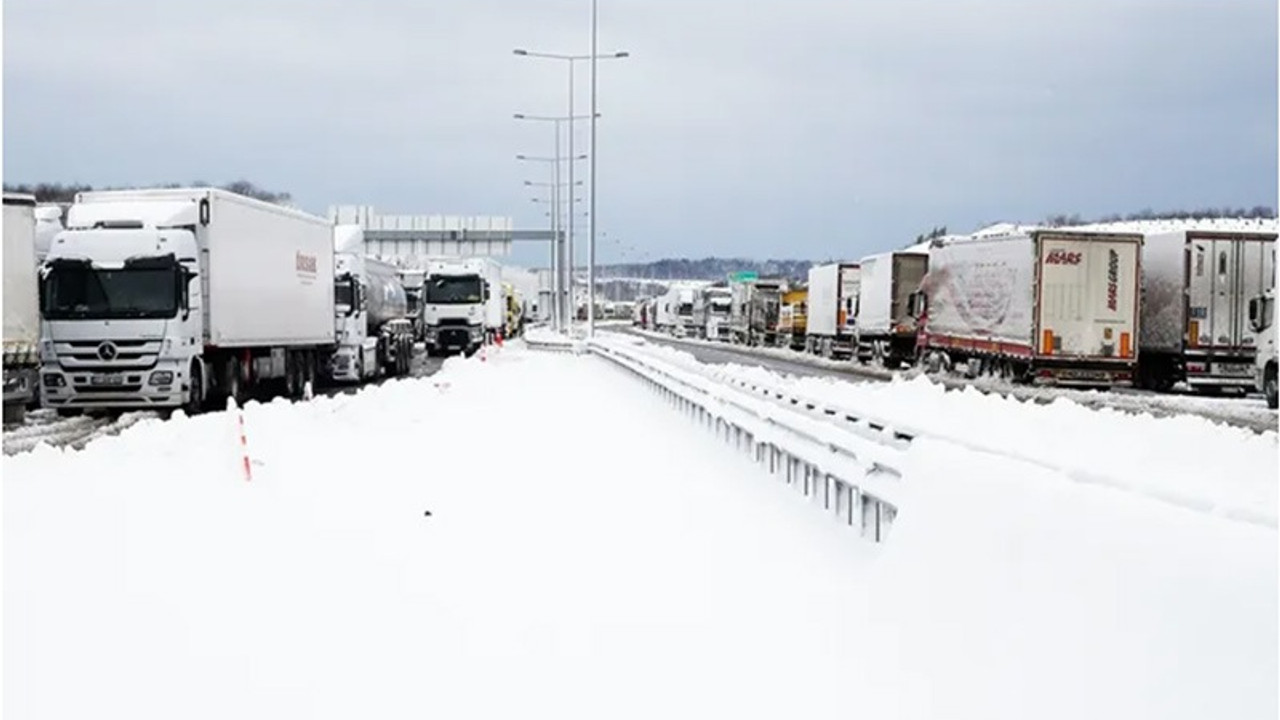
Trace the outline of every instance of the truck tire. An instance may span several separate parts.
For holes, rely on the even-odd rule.
[[[189,416],[193,416],[201,412],[204,406],[203,372],[201,364],[198,360],[192,362],[189,374],[187,399],[183,407],[184,412]]]
[[[235,401],[237,406],[243,406],[246,395],[244,385],[241,363],[238,357],[231,356],[227,361],[224,367],[224,374],[225,380],[224,385],[226,397]]]
[[[1280,399],[1277,394],[1280,393],[1280,379],[1278,379],[1277,364],[1269,364],[1264,371],[1264,381],[1263,386],[1267,407],[1273,410],[1277,409]]]

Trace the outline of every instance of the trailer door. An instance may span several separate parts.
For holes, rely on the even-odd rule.
[[[1136,355],[1137,297],[1140,242],[1134,237],[1119,237],[1044,235],[1040,244],[1039,349],[1042,355],[1100,359],[1134,359]]]
[[[1213,237],[1195,237],[1190,244],[1188,315],[1188,344],[1192,348],[1236,351],[1256,345],[1256,336],[1249,326],[1247,314],[1248,301],[1268,287],[1273,269],[1271,250],[1274,241],[1266,236],[1217,236]]]

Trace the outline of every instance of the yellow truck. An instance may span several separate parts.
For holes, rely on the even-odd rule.
[[[807,308],[808,288],[794,288],[783,293],[780,306],[778,330],[778,346],[795,350],[804,350],[805,342],[807,327]]]

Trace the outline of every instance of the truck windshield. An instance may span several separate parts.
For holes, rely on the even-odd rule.
[[[693,305],[690,303],[681,303],[678,308],[678,314],[684,316],[688,316],[692,315],[693,311]]]
[[[425,304],[474,304],[483,302],[483,283],[479,276],[439,276],[428,279],[425,286]]]
[[[147,319],[170,318],[175,317],[180,306],[177,268],[154,268],[97,269],[86,266],[54,266],[43,282],[43,314],[46,319],[121,319],[128,318]]]
[[[718,300],[712,300],[710,307],[712,313],[718,315],[728,315],[731,310],[731,301],[728,299]]]

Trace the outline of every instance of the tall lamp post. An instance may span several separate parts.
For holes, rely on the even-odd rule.
[[[573,156],[574,148],[574,62],[582,60],[590,60],[592,71],[592,109],[590,117],[592,131],[591,140],[593,148],[595,143],[595,121],[598,114],[595,109],[595,64],[597,59],[618,59],[628,57],[630,53],[623,51],[602,55],[597,54],[595,44],[593,31],[592,51],[587,55],[580,55],[534,52],[523,49],[516,49],[512,52],[518,56],[548,59],[563,61],[568,64],[568,153]],[[568,222],[568,244],[570,296],[572,296],[572,276],[576,263],[574,249],[574,218],[571,212]],[[592,230],[591,254],[594,258],[594,219],[590,216],[594,215],[594,159],[591,160],[592,197],[588,220]],[[592,283],[593,267],[589,267],[588,311],[589,327],[594,315],[594,287]],[[570,184],[574,181],[574,166],[571,161],[568,170]],[[593,28],[594,24],[594,0],[593,1]]]
[[[563,259],[560,252],[562,239],[560,231],[562,218],[557,211],[548,214],[551,219],[551,241],[550,245],[551,257],[550,271],[552,275],[552,288],[553,300],[551,309],[553,330],[559,331],[562,314],[561,303],[564,292],[563,277]],[[551,188],[551,201],[553,208],[558,207],[559,190],[567,184],[559,182],[559,163],[566,160],[581,160],[586,158],[585,154],[574,157],[558,156],[551,157],[516,154],[516,159],[520,161],[552,163],[552,183],[534,183],[526,182],[525,184]],[[557,122],[557,152],[559,134]],[[517,115],[520,119],[526,116]]]
[[[560,126],[563,121],[571,123],[575,119],[585,119],[587,116],[547,116],[516,113],[513,117],[518,120],[549,122],[553,124],[555,131],[555,151],[552,159],[555,179],[558,188],[560,184],[559,179],[561,154],[560,153]],[[559,267],[559,284],[560,292],[566,292],[572,297],[572,261],[567,269],[563,259],[564,255],[562,247],[557,253],[561,260]],[[568,166],[570,175],[570,183],[572,184],[573,161],[579,159],[570,150]],[[567,303],[563,305],[565,330],[570,327],[571,323],[567,309]],[[555,236],[557,248],[561,246],[563,231],[558,225]]]

